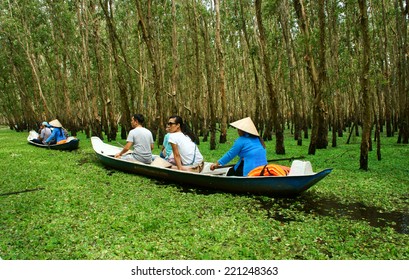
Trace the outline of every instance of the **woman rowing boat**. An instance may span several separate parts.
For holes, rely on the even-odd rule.
[[[229,124],[238,129],[239,138],[236,139],[231,149],[221,158],[215,163],[211,165],[210,169],[213,170],[228,163],[237,156],[241,157],[235,166],[228,171],[227,176],[247,176],[252,169],[267,164],[265,145],[258,132],[253,122],[250,117],[248,117]]]

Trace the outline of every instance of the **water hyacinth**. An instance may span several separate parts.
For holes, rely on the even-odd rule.
[[[77,134],[81,141],[81,149],[71,152],[65,152],[39,149],[26,143],[27,135],[2,128],[0,132],[0,167],[2,175],[0,186],[0,206],[2,210],[2,218],[0,222],[0,257],[5,260],[60,259],[180,259],[308,259],[342,259],[409,259],[407,248],[409,243],[407,207],[409,202],[407,165],[408,151],[407,146],[395,144],[393,139],[382,138],[383,160],[377,162],[375,154],[370,154],[369,172],[359,171],[359,139],[349,145],[341,144],[336,148],[318,150],[315,156],[306,156],[306,160],[311,161],[314,171],[333,167],[333,172],[324,180],[294,199],[244,195],[201,190],[193,187],[176,185],[105,168],[96,159],[89,140],[84,134]],[[206,142],[199,144],[206,161],[214,161],[228,149],[232,141],[229,136],[228,143],[219,145],[217,150],[210,151]],[[300,147],[288,136],[286,142],[286,152],[288,156],[306,155],[308,144]],[[268,158],[274,158],[274,140],[267,142]]]

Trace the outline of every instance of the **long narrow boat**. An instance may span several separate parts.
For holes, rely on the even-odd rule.
[[[228,168],[222,168],[211,171],[209,168],[212,163],[206,163],[201,173],[194,173],[163,167],[152,166],[152,165],[115,158],[114,155],[123,149],[121,148],[104,143],[99,137],[91,137],[92,146],[99,160],[106,166],[126,172],[137,174],[170,182],[185,184],[202,188],[235,193],[247,193],[274,196],[283,196],[288,197],[295,196],[305,191],[318,182],[331,172],[332,169],[326,169],[318,173],[311,173],[307,175],[298,175],[255,177],[247,177],[225,176]]]
[[[32,141],[32,140],[37,138],[38,137],[38,133],[33,130],[29,132],[29,136],[27,138],[28,143],[35,146],[42,148],[45,148],[55,150],[62,150],[71,151],[79,148],[79,139],[76,138],[71,136],[67,138],[67,142],[63,144],[57,144],[49,145],[37,143]]]

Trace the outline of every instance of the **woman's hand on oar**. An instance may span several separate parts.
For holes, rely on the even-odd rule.
[[[304,156],[300,156],[298,157],[282,158],[276,159],[272,159],[266,161],[268,162],[285,161],[292,161],[298,159],[303,159],[306,157]],[[222,166],[217,162],[215,163],[214,163],[210,166],[210,170],[212,170],[212,171],[219,168],[227,168],[235,166],[235,164],[226,165]]]
[[[210,169],[211,170],[213,171],[214,170],[221,167],[218,162],[211,164]]]

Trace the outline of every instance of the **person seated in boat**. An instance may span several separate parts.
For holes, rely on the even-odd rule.
[[[152,135],[151,131],[144,127],[143,128],[143,124],[145,119],[142,114],[135,114],[131,119],[131,124],[133,128],[129,133],[127,137],[127,142],[123,148],[122,151],[116,154],[114,158],[119,158],[129,160],[141,162],[149,165],[152,161],[152,151],[154,147],[153,135]],[[132,153],[127,153],[133,145],[134,148]]]
[[[164,137],[162,148],[160,153],[160,157],[166,160],[167,160],[172,153],[172,147],[168,140],[169,138],[169,126],[166,126],[166,132],[167,132],[165,136]]]
[[[46,144],[46,140],[51,134],[52,133],[50,128],[48,122],[45,121],[40,124],[40,128],[38,134],[39,134],[38,138],[34,139],[32,139],[32,143],[33,142],[41,144]]]
[[[51,135],[45,140],[45,144],[63,144],[65,143],[67,138],[64,132],[62,124],[60,123],[58,119],[56,119],[49,122],[49,124],[52,129]]]
[[[169,162],[173,164],[172,168],[177,168],[178,170],[182,170],[194,172],[200,172],[203,168],[204,164],[202,155],[199,150],[198,146],[195,143],[197,139],[195,135],[191,132],[188,126],[184,123],[182,118],[178,115],[170,116],[167,124],[167,128],[169,133],[169,137],[168,141],[171,145],[172,149],[172,152],[168,159]]]
[[[236,139],[231,149],[227,152],[215,163],[210,166],[210,170],[214,170],[220,166],[224,166],[237,156],[241,157],[235,166],[229,169],[227,176],[247,176],[251,170],[259,166],[267,164],[266,151],[264,142],[261,138],[253,122],[250,117],[248,117],[229,124],[238,129],[239,138]]]

